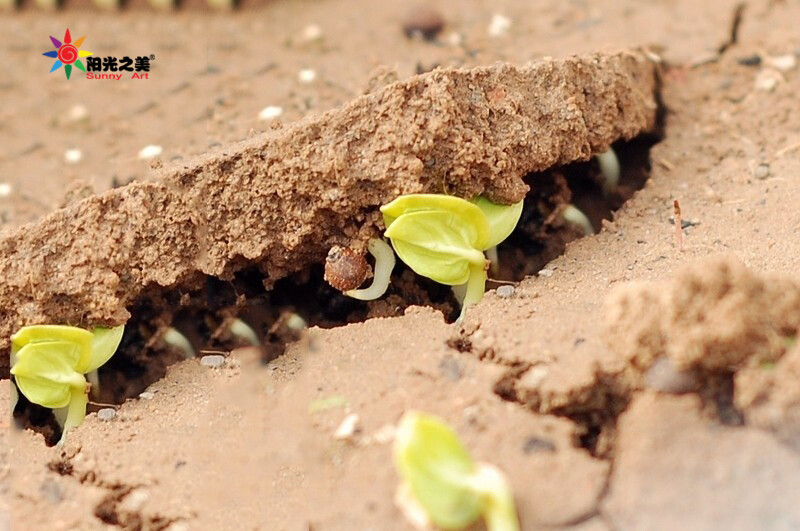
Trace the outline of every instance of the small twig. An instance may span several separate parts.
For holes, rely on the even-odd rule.
[[[683,252],[684,248],[683,242],[683,238],[682,219],[681,210],[679,201],[677,199],[673,201],[674,213],[675,239],[676,245],[679,251],[679,252]]]

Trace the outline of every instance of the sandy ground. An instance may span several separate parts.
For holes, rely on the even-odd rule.
[[[211,17],[189,13],[157,18],[142,12],[88,17],[74,12],[45,17],[27,12],[0,19],[7,69],[0,85],[0,181],[12,184],[11,195],[0,200],[2,226],[11,230],[57,207],[78,178],[100,191],[130,179],[150,179],[149,162],[136,159],[139,150],[150,143],[164,146],[163,161],[195,155],[277,125],[257,118],[266,105],[282,106],[284,123],[337,106],[363,92],[385,65],[402,78],[437,65],[473,66],[501,60],[521,63],[543,57],[647,45],[666,60],[662,94],[667,113],[664,139],[651,150],[651,179],[597,236],[576,241],[540,275],[523,280],[508,299],[490,292],[460,328],[428,308],[412,308],[402,317],[372,320],[331,330],[315,330],[264,369],[242,355],[213,370],[191,360],[174,366],[144,397],[126,402],[109,423],[90,415],[61,450],[46,446],[40,434],[16,430],[0,431],[0,513],[7,508],[16,529],[407,529],[392,500],[397,482],[390,460],[390,429],[409,407],[430,411],[447,419],[478,458],[498,464],[511,478],[524,529],[800,529],[800,418],[797,391],[799,306],[789,298],[776,317],[761,296],[773,284],[789,295],[798,289],[800,242],[800,121],[797,114],[798,68],[768,59],[800,53],[796,30],[800,7],[796,2],[748,2],[670,3],[456,2],[436,2],[447,23],[437,43],[405,39],[400,28],[407,7],[389,2],[326,1],[277,2],[239,14]],[[656,392],[645,382],[616,319],[621,290],[649,290],[661,295],[641,311],[641,351],[673,360],[725,338],[725,351],[738,360],[700,371],[700,390],[680,396]],[[67,24],[75,34],[87,34],[86,48],[104,54],[156,54],[150,81],[111,84],[47,75],[41,53]],[[684,324],[678,295],[685,286],[710,317]],[[350,441],[333,439],[338,424],[351,412],[359,415],[358,431]],[[676,198],[689,222],[678,250],[670,218]],[[506,35],[491,38],[486,30],[495,12],[512,21]],[[313,399],[342,396],[344,405],[311,414]],[[322,42],[301,42],[307,25],[320,25]],[[71,122],[70,108],[85,104],[89,118]],[[318,75],[312,83],[299,82],[298,72],[311,67]],[[64,162],[65,149],[83,151],[79,164]],[[759,65],[741,64],[757,54],[765,57]],[[754,343],[761,335],[778,338],[779,342]],[[712,393],[728,377],[733,388]],[[0,405],[7,410],[7,386]]]

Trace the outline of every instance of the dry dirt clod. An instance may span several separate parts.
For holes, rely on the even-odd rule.
[[[403,31],[406,36],[410,38],[418,35],[427,40],[433,40],[444,27],[444,18],[437,10],[426,6],[416,6],[408,12],[403,22]]]
[[[324,279],[333,287],[340,291],[344,292],[358,288],[371,274],[371,269],[364,256],[355,252],[351,249],[336,245],[332,247],[329,252],[326,259],[325,266]]]

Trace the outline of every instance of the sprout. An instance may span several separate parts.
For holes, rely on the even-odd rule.
[[[192,345],[188,339],[176,329],[170,326],[165,332],[162,339],[167,344],[183,352],[186,359],[197,357]]]
[[[576,225],[582,229],[585,235],[591,235],[595,234],[594,228],[587,216],[580,210],[572,204],[568,204],[564,209],[562,213],[563,219],[569,223]]]
[[[68,408],[59,445],[64,441],[69,429],[81,425],[85,416],[90,386],[83,375],[105,364],[115,352],[121,340],[124,327],[108,328],[96,328],[91,332],[76,327],[52,325],[26,326],[12,336],[12,366],[11,371],[21,392],[29,401],[51,409]]]
[[[603,190],[606,195],[612,192],[616,191],[619,182],[620,174],[620,163],[613,149],[609,148],[606,152],[595,155],[604,178]]]
[[[519,531],[519,525],[511,489],[502,472],[492,465],[475,463],[454,432],[443,422],[431,416],[417,412],[407,412],[401,420],[396,435],[394,446],[394,459],[397,470],[403,481],[399,493],[411,497],[412,508],[421,507],[428,519],[435,525],[444,529],[463,529],[472,524],[483,514],[488,531]]]
[[[464,316],[467,307],[481,300],[484,295],[488,264],[484,252],[502,242],[514,229],[522,211],[522,202],[508,206],[495,204],[482,197],[469,201],[451,196],[431,194],[413,194],[399,197],[381,208],[387,228],[386,233],[399,257],[415,272],[443,284],[454,286],[466,285],[460,319]]]
[[[249,325],[239,318],[236,318],[230,321],[229,330],[231,334],[245,341],[253,346],[260,346],[261,343],[256,333]]]
[[[346,295],[361,300],[373,300],[383,295],[389,286],[391,273],[395,265],[395,257],[391,247],[382,238],[374,238],[369,241],[368,250],[375,260],[375,267],[372,284],[367,288],[350,290],[345,292]]]

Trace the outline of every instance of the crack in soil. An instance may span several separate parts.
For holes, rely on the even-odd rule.
[[[737,43],[739,30],[742,23],[745,10],[747,6],[747,2],[742,2],[737,4],[734,8],[733,14],[730,26],[729,35],[727,40],[719,46],[717,53],[720,55],[724,54],[728,49]]]
[[[125,502],[130,496],[135,496],[145,485],[131,485],[114,482],[107,482],[98,477],[93,469],[80,473],[76,470],[72,462],[77,452],[70,455],[62,454],[61,458],[50,461],[47,465],[49,470],[61,476],[70,477],[82,485],[89,485],[102,488],[108,492],[95,507],[93,513],[97,518],[105,524],[122,528],[128,531],[138,531],[145,530],[162,531],[181,519],[176,517],[168,517],[160,515],[143,515],[139,509],[123,507]]]

